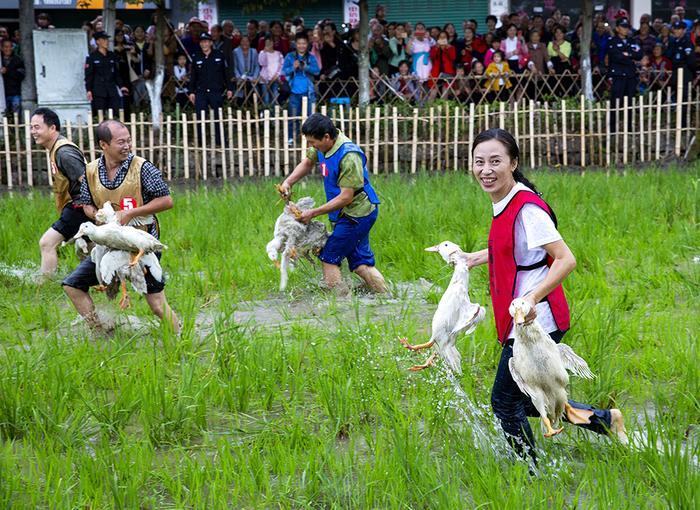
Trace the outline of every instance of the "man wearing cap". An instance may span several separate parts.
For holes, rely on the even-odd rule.
[[[109,43],[109,36],[104,32],[98,32],[93,35],[98,48],[86,58],[85,67],[85,85],[87,93],[87,99],[91,102],[93,114],[100,110],[105,111],[111,109],[116,112],[121,108],[120,90],[122,94],[128,94],[128,89],[122,82],[119,70],[119,59],[116,54],[108,49]]]
[[[672,88],[675,92],[678,81],[678,70],[683,68],[683,84],[684,90],[683,95],[685,100],[687,92],[694,77],[696,62],[696,58],[694,50],[694,46],[686,32],[686,24],[682,21],[676,21],[671,25],[672,32],[668,44],[665,55],[671,60],[673,72],[671,79]]]
[[[194,55],[188,92],[190,100],[194,105],[197,113],[213,108],[216,117],[219,108],[223,106],[223,95],[225,91],[229,100],[233,95],[233,84],[231,80],[231,70],[223,53],[219,50],[213,49],[211,35],[205,32],[201,34],[199,43],[201,51]]]
[[[196,17],[192,17],[188,22],[187,27],[188,34],[181,39],[182,44],[191,58],[199,51],[199,42],[200,36],[205,30],[201,20]]]
[[[616,117],[614,108],[622,106],[624,97],[632,98],[638,92],[638,81],[635,61],[641,60],[642,56],[640,47],[629,38],[630,24],[627,18],[618,18],[616,22],[616,34],[610,41],[608,46],[609,76],[612,82],[611,93],[611,98],[614,109],[611,115],[611,131],[615,133],[616,125]]]

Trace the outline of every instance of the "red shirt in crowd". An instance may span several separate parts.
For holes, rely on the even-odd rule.
[[[432,63],[431,76],[438,77],[442,72],[453,76],[456,74],[455,68],[456,54],[456,49],[453,45],[448,45],[443,49],[438,45],[434,45],[430,51],[430,58]]]

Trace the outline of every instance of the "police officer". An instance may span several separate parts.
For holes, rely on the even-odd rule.
[[[672,62],[672,67],[673,71],[671,83],[674,91],[676,91],[678,70],[683,68],[684,99],[694,77],[696,62],[694,50],[694,46],[686,32],[686,24],[682,21],[677,21],[672,24],[672,34],[669,40],[666,55]]]
[[[189,86],[189,99],[194,105],[197,112],[205,111],[211,107],[214,111],[216,116],[218,110],[223,104],[223,94],[226,90],[226,98],[231,99],[233,95],[233,87],[231,71],[225,56],[220,50],[214,49],[211,34],[203,33],[200,37],[200,51],[194,56]]]
[[[640,47],[629,38],[630,24],[628,19],[623,17],[616,20],[616,34],[610,41],[608,45],[609,74],[612,83],[611,96],[613,107],[622,107],[624,96],[631,98],[638,92],[638,81],[635,60],[641,60],[642,56]],[[611,131],[615,132],[616,122],[615,110],[613,110],[611,117]]]
[[[121,106],[120,89],[123,94],[128,94],[128,89],[122,82],[119,72],[119,60],[116,54],[108,49],[109,45],[109,36],[104,32],[98,32],[93,36],[97,45],[97,50],[93,52],[86,58],[85,69],[85,85],[88,99],[92,106],[93,114],[100,110],[105,111],[111,108],[115,113]]]
[[[616,34],[610,41],[608,46],[609,74],[612,80],[612,98],[613,102],[617,99],[622,100],[623,97],[633,97],[637,92],[638,81],[635,60],[641,60],[642,55],[640,47],[629,38],[630,25],[627,18],[621,18],[616,21]]]

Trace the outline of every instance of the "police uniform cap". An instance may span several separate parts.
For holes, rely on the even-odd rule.
[[[675,21],[672,25],[672,29],[684,29],[686,28],[686,24],[682,21],[678,20],[680,21]]]
[[[630,24],[628,19],[626,18],[618,18],[616,22],[616,26],[628,28],[630,28]]]
[[[201,40],[212,40],[212,36],[207,32],[205,32],[201,34],[199,38],[201,42]]]
[[[102,31],[100,32],[96,32],[93,37],[94,37],[95,40],[102,39],[109,39],[110,37],[106,32]]]

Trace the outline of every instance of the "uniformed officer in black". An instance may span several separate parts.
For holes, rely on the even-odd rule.
[[[128,94],[128,89],[122,82],[118,68],[119,60],[115,53],[109,50],[109,36],[104,32],[98,32],[93,35],[98,48],[86,58],[85,69],[85,85],[88,99],[91,103],[94,115],[99,110],[106,111],[111,108],[115,112],[121,108],[121,99],[119,89],[124,94]]]
[[[608,63],[609,69],[608,73],[611,80],[611,102],[613,106],[622,107],[624,97],[634,98],[638,91],[638,83],[637,70],[635,62],[641,60],[642,56],[641,48],[629,38],[630,24],[627,18],[619,18],[616,22],[616,35],[612,37],[608,45]],[[611,131],[615,132],[616,124],[616,118],[614,108],[611,117]]]
[[[223,95],[225,90],[227,99],[232,99],[233,93],[232,73],[223,52],[212,47],[212,39],[210,33],[203,33],[200,37],[200,51],[194,56],[189,84],[189,97],[198,113],[213,108],[216,117],[219,108],[223,105]]]
[[[678,70],[683,69],[684,100],[690,85],[694,77],[696,65],[696,57],[694,51],[694,46],[686,32],[686,24],[682,21],[677,21],[672,24],[672,34],[669,40],[666,55],[672,62],[673,73],[671,82],[674,93],[678,84],[677,80]]]

